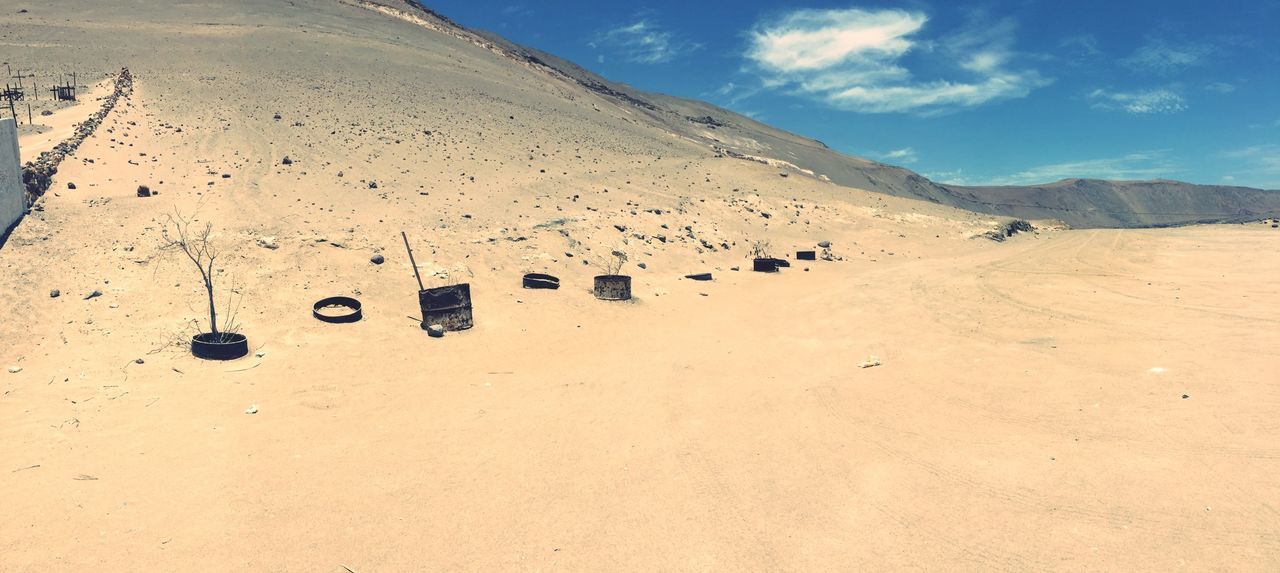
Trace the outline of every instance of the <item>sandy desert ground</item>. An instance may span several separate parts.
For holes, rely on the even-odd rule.
[[[30,12],[0,15],[4,58],[38,70],[76,68],[89,86],[128,66],[136,89],[60,169],[53,186],[0,251],[0,571],[811,570],[1277,570],[1280,563],[1280,231],[1263,224],[1136,230],[1039,230],[998,243],[973,237],[1001,223],[997,218],[836,185],[771,165],[734,159],[642,120],[625,105],[494,55],[482,47],[346,2],[136,3],[111,8],[87,1],[17,2]],[[163,218],[176,210],[216,225],[220,282],[243,295],[238,316],[254,352],[229,364],[197,361],[180,344],[201,317],[202,294],[194,268],[158,251]],[[399,237],[408,232],[428,286],[467,281],[474,294],[476,328],[431,340],[415,323],[417,286]],[[613,249],[627,252],[637,298],[624,304],[594,300],[590,280]],[[837,261],[801,262],[777,274],[750,273],[749,245],[761,239],[782,255],[829,240]],[[334,294],[359,297],[365,320],[337,326],[312,319],[311,302]],[[57,130],[93,113],[99,92],[40,120]],[[551,272],[565,281],[560,291],[522,290],[525,272]],[[22,137],[24,155],[49,138],[32,132]],[[712,283],[682,278],[712,271]],[[144,183],[160,194],[136,197]]]

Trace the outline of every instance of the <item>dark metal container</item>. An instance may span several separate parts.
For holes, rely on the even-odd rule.
[[[602,300],[623,301],[631,299],[631,277],[624,275],[601,275],[594,278],[594,291],[595,297]]]
[[[419,298],[423,321],[420,326],[424,329],[433,324],[439,324],[447,331],[459,331],[468,329],[473,327],[472,301],[469,284],[463,284],[419,290]]]
[[[757,258],[753,259],[753,271],[760,272],[768,272],[766,273],[778,272],[779,264],[779,259],[763,257],[765,258]]]
[[[796,251],[796,259],[799,260],[814,261],[817,259],[816,255],[816,251],[810,250],[805,251]]]

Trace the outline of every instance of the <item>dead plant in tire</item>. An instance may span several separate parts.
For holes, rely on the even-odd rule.
[[[227,304],[222,308],[230,310],[220,329],[218,306],[215,299],[215,284],[217,276],[215,265],[221,254],[212,241],[213,229],[212,223],[197,224],[194,219],[183,216],[181,212],[175,210],[174,214],[168,214],[162,223],[160,252],[165,253],[181,253],[199,272],[207,298],[209,334],[213,335],[211,342],[230,342],[240,331],[235,319],[238,303],[235,289],[229,289]]]

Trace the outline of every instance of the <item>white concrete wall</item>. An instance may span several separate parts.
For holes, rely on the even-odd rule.
[[[16,123],[12,118],[0,120],[0,236],[12,227],[25,213],[25,188],[22,182]]]

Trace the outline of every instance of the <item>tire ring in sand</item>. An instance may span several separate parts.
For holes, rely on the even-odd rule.
[[[322,322],[338,324],[356,322],[362,319],[362,304],[356,299],[348,297],[337,296],[323,299],[316,302],[313,306],[313,316]],[[322,309],[335,306],[350,308],[350,312],[338,315],[328,315],[321,312]]]

